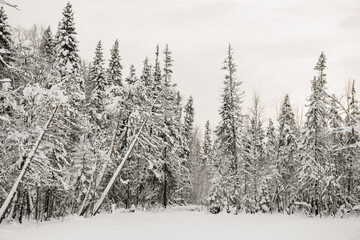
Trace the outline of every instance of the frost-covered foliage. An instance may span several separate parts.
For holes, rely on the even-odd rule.
[[[14,46],[12,36],[11,29],[7,21],[8,18],[4,10],[3,6],[1,6],[0,9],[0,78],[6,78],[11,76],[11,70],[9,67],[13,65],[15,52],[14,51]]]
[[[229,87],[225,87],[223,97],[223,105],[220,112],[222,120],[217,130],[216,145],[212,170],[212,190],[209,195],[210,211],[216,213],[222,209],[239,211],[252,212],[284,212],[289,214],[300,211],[310,215],[340,215],[350,212],[355,212],[359,203],[359,159],[360,153],[359,124],[359,107],[353,82],[349,89],[346,108],[335,96],[328,95],[326,87],[326,57],[322,52],[315,67],[317,74],[312,81],[312,90],[307,107],[305,125],[300,129],[296,123],[290,102],[290,97],[286,94],[281,106],[278,119],[277,129],[271,119],[268,124],[266,137],[262,128],[262,121],[259,113],[261,109],[256,103],[250,110],[249,118],[237,119],[235,127],[231,127],[231,121],[239,111],[234,110],[230,103],[233,98]],[[232,142],[234,147],[238,143],[239,162],[238,169],[241,174],[240,178],[233,174],[231,168],[234,164],[231,155],[226,156],[220,146],[226,146],[229,150]],[[229,73],[225,80],[230,80],[233,75]],[[235,130],[237,125],[240,130],[240,135]],[[235,136],[241,136],[239,140],[235,141]],[[229,57],[226,62],[231,62]],[[232,69],[229,64],[227,69]]]
[[[118,40],[116,40],[110,52],[111,57],[109,60],[109,65],[107,71],[109,82],[111,84],[118,86],[122,86],[122,66],[120,62],[121,59],[119,53],[119,44]]]
[[[315,68],[317,74],[313,81],[304,127],[296,124],[288,94],[282,102],[277,124],[270,120],[265,127],[259,97],[255,96],[253,105],[247,115],[242,106],[243,99],[242,82],[237,79],[233,51],[230,45],[222,69],[226,71],[221,106],[219,110],[221,119],[213,135],[209,121],[206,123],[203,140],[201,131],[194,123],[195,110],[192,96],[183,107],[181,94],[173,82],[173,55],[167,44],[161,55],[156,45],[155,61],[145,57],[142,71],[136,72],[134,65],[130,65],[129,75],[123,79],[119,43],[116,39],[111,51],[108,68],[106,70],[101,41],[97,44],[93,61],[89,64],[79,59],[72,5],[67,3],[55,37],[53,37],[50,28],[43,29],[36,26],[26,29],[19,27],[10,30],[4,8],[0,8],[0,30],[1,80],[0,97],[0,206],[0,219],[21,221],[25,217],[39,221],[63,217],[70,214],[92,215],[98,199],[103,199],[100,211],[109,211],[116,206],[135,209],[131,206],[147,208],[172,205],[205,204],[210,206],[210,212],[217,213],[222,210],[253,213],[284,212],[289,214],[300,211],[310,215],[337,215],[358,211],[360,203],[360,136],[360,109],[353,81],[348,93],[346,107],[335,97],[328,94],[326,88],[326,58],[322,52]],[[111,183],[110,191],[104,191],[112,178],[122,159],[126,160],[120,172]],[[127,158],[123,158],[136,138],[136,143]]]
[[[56,56],[58,68],[62,77],[64,77],[69,71],[74,73],[79,70],[79,61],[80,61],[78,53],[78,42],[76,38],[74,15],[72,8],[72,6],[69,1],[63,11],[63,17],[59,23],[57,31],[55,38],[56,44]]]
[[[126,165],[107,196],[102,206],[103,210],[110,209],[113,204],[129,207],[133,205],[144,207],[173,204],[184,204],[191,201],[192,188],[189,167],[184,154],[189,148],[189,139],[185,135],[180,94],[171,82],[172,64],[171,52],[167,46],[164,52],[165,64],[164,75],[161,74],[159,50],[156,55],[155,69],[152,69],[148,59],[145,60],[142,75],[138,77],[132,64],[129,76],[122,82],[118,41],[116,41],[111,53],[109,68],[105,70],[101,41],[97,46],[94,59],[90,67],[79,62],[74,19],[69,2],[63,11],[63,18],[59,26],[55,39],[53,39],[50,28],[44,29],[34,27],[28,30],[17,28],[14,47],[15,65],[21,71],[15,72],[12,79],[20,79],[14,88],[5,88],[1,91],[0,118],[2,131],[1,136],[0,203],[4,202],[33,147],[37,146],[23,179],[17,187],[15,197],[10,200],[3,217],[22,221],[23,215],[40,221],[73,213],[91,215],[94,205],[129,146],[143,122],[147,119],[138,141]],[[41,139],[37,141],[49,116],[53,116],[51,123]],[[194,152],[194,157],[201,159],[201,145]],[[193,117],[189,117],[187,124],[191,135]],[[93,89],[86,100],[84,89]],[[89,86],[83,86],[84,78]],[[51,112],[57,106],[57,112]]]
[[[12,38],[11,29],[7,21],[8,18],[4,10],[4,6],[1,6],[0,9],[0,47],[1,53],[0,51],[1,58],[5,63],[9,64],[14,60],[13,57],[14,52],[13,47],[13,43]],[[2,68],[4,68],[4,64],[1,60],[1,64]]]
[[[236,65],[234,61],[232,48],[229,44],[228,51],[228,55],[223,64],[223,68],[222,69],[226,71],[224,83],[224,88],[222,96],[222,104],[219,111],[220,112],[221,120],[216,129],[216,138],[215,147],[217,152],[216,161],[214,164],[218,170],[217,178],[218,176],[219,181],[217,181],[219,185],[214,185],[211,193],[212,197],[210,197],[218,202],[220,197],[230,205],[230,196],[234,195],[234,198],[238,198],[240,188],[238,174],[240,170],[241,143],[242,139],[241,131],[243,120],[241,102],[242,104],[243,92],[240,88],[243,82],[237,80],[236,73]]]

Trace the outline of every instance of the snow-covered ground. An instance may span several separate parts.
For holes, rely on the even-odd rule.
[[[0,225],[0,240],[80,240],[139,239],[147,240],[152,239],[179,239],[183,240],[194,239],[241,239],[248,240],[253,239],[300,240],[351,240],[360,239],[360,219],[353,217],[341,219],[327,218],[323,219],[300,216],[290,216],[278,214],[272,215],[266,215],[258,214],[254,215],[246,214],[234,215],[223,213],[216,215],[204,212],[191,212],[172,211],[168,212],[145,212],[102,214],[92,218],[86,219],[79,217],[70,217],[62,221],[54,221],[41,223],[7,224]]]

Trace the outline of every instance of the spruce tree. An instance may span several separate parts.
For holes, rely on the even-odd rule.
[[[146,58],[143,62],[143,68],[142,73],[140,79],[146,87],[148,87],[152,86],[152,74],[151,76],[152,67],[149,63],[149,61],[147,57]]]
[[[358,157],[360,153],[360,147],[357,145],[360,141],[359,128],[359,124],[347,115],[345,122],[347,127],[345,135],[345,142],[347,149],[345,152],[346,167],[345,168],[345,182],[346,196],[348,196],[348,201],[355,205],[355,202],[353,201],[356,188],[356,185],[360,178],[358,171],[359,168]],[[353,81],[351,89],[350,97],[349,101],[348,112],[356,119],[360,119],[360,109],[359,104],[356,98],[355,81]]]
[[[110,56],[109,65],[107,71],[107,76],[109,80],[109,84],[116,86],[122,86],[122,68],[123,68],[120,62],[121,60],[119,53],[119,44],[118,40],[116,40],[110,52]]]
[[[208,119],[205,126],[204,140],[203,145],[203,156],[204,162],[207,162],[207,164],[211,164],[213,149],[211,135],[212,137],[212,132],[210,127],[210,123]]]
[[[211,197],[212,211],[226,206],[229,210],[230,205],[240,207],[239,201],[240,191],[238,173],[240,169],[239,165],[241,153],[241,142],[242,140],[241,131],[243,120],[241,110],[241,105],[243,97],[243,92],[240,88],[243,82],[237,80],[236,73],[236,66],[233,57],[233,51],[231,45],[228,46],[228,55],[223,64],[224,64],[222,69],[226,71],[224,83],[224,88],[222,96],[222,104],[219,111],[220,113],[221,120],[216,129],[216,140],[215,145],[217,157],[215,157],[217,160],[214,164],[216,170],[216,174],[214,178],[215,182],[210,193]]]
[[[276,180],[277,184],[276,195],[276,206],[278,211],[288,211],[290,214],[289,210],[291,202],[295,200],[296,188],[297,179],[294,174],[297,165],[298,157],[297,148],[298,150],[297,130],[293,111],[292,111],[290,102],[288,94],[286,94],[282,104],[281,109],[280,115],[278,120],[279,124],[279,128],[278,151],[276,163],[277,175]]]
[[[11,30],[9,25],[7,21],[8,18],[2,5],[0,8],[0,56],[2,61],[0,61],[0,76],[1,78],[8,77],[9,77],[9,73],[7,68],[6,65],[11,65],[14,60],[14,52],[12,38]]]
[[[48,61],[52,61],[54,59],[55,51],[55,44],[54,40],[50,26],[48,26],[48,28],[44,31],[40,48],[41,53]]]
[[[137,76],[136,75],[136,70],[133,64],[132,66],[131,64],[129,74],[127,78],[125,80],[128,84],[129,85],[134,85],[138,80]]]
[[[163,73],[164,82],[165,86],[170,85],[172,74],[173,73],[172,68],[173,65],[172,64],[173,60],[171,56],[171,52],[169,49],[168,44],[167,44],[163,52],[164,54],[164,68],[163,70],[164,74]]]
[[[189,140],[190,142],[193,129],[194,119],[194,114],[193,99],[191,95],[185,107],[184,112],[185,110],[184,127],[184,135],[188,142]]]
[[[309,99],[309,107],[306,116],[306,120],[301,149],[301,154],[300,158],[301,162],[300,176],[300,194],[305,202],[311,205],[310,213],[317,215],[321,215],[325,207],[323,200],[325,194],[327,194],[328,182],[324,180],[330,177],[331,172],[329,170],[329,147],[327,127],[327,109],[325,95],[325,84],[326,82],[324,70],[326,67],[326,59],[323,53],[321,54],[315,68],[318,74],[312,81],[312,93]]]
[[[266,182],[261,180],[261,176],[263,176],[265,172],[265,146],[264,141],[265,135],[264,131],[262,127],[262,109],[260,105],[259,98],[257,95],[255,95],[253,101],[254,102],[250,112],[249,121],[247,126],[245,139],[244,143],[245,149],[243,153],[244,168],[242,172],[245,177],[244,189],[244,193],[242,197],[244,197],[245,209],[248,212],[254,213],[258,211],[262,205],[259,206],[259,198],[262,196],[259,194],[266,194],[263,192],[267,186],[265,186]]]
[[[220,112],[221,120],[219,124],[216,129],[217,142],[216,144],[220,152],[222,152],[223,156],[230,159],[231,163],[231,167],[235,173],[238,171],[238,166],[240,158],[241,128],[242,121],[241,104],[243,100],[243,92],[240,88],[242,84],[242,81],[238,81],[236,75],[236,66],[234,62],[233,55],[233,51],[231,45],[229,45],[228,50],[228,55],[224,62],[223,70],[227,71],[224,82],[224,91],[222,95],[222,104],[220,108]]]
[[[75,76],[79,69],[80,60],[78,53],[78,42],[76,38],[74,15],[72,8],[71,2],[68,2],[62,13],[63,17],[58,26],[58,30],[55,38],[56,44],[56,58],[58,66],[59,71],[62,77],[63,77],[70,72],[75,74]]]
[[[155,57],[156,55],[154,68],[153,73],[153,85],[152,90],[154,97],[158,96],[159,92],[162,91],[163,87],[162,89],[163,82],[162,81],[160,64],[159,57],[159,45],[157,45],[156,48]]]
[[[268,124],[268,125],[266,133],[265,154],[266,158],[265,169],[266,167],[265,173],[266,179],[268,179],[270,183],[269,182],[268,188],[269,186],[270,195],[272,200],[270,204],[270,211],[273,211],[275,207],[275,198],[272,197],[276,195],[275,194],[279,183],[277,182],[278,178],[277,164],[278,150],[278,137],[272,120],[270,118]]]
[[[101,41],[99,41],[96,47],[94,59],[89,71],[89,77],[90,81],[94,84],[94,89],[91,96],[91,101],[93,105],[94,105],[98,112],[103,110],[104,103],[105,99],[105,91],[109,84],[106,78],[104,65],[103,52]]]

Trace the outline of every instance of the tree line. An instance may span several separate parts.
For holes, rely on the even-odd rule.
[[[276,124],[270,118],[265,130],[260,99],[255,97],[250,113],[244,112],[242,82],[236,77],[236,67],[231,46],[222,68],[226,72],[220,111],[221,121],[213,131],[208,120],[206,124],[203,138],[199,128],[194,126],[194,109],[192,96],[183,104],[183,98],[173,82],[173,57],[167,44],[161,52],[157,45],[154,56],[144,59],[141,73],[136,73],[135,67],[131,64],[128,76],[122,76],[123,69],[117,39],[110,51],[110,58],[106,67],[101,40],[96,46],[93,61],[88,63],[80,58],[73,9],[69,2],[65,7],[55,35],[49,27],[45,29],[35,26],[30,29],[10,28],[4,8],[0,8],[0,72],[2,88],[0,92],[0,191],[1,219],[22,221],[24,217],[40,221],[76,214],[86,216],[93,215],[95,206],[132,143],[137,140],[125,164],[100,206],[100,211],[110,211],[117,207],[153,208],[174,205],[200,204],[209,206],[211,212],[216,213],[224,209],[230,212],[286,212],[290,214],[300,211],[310,215],[335,215],[357,210],[359,195],[359,131],[360,113],[354,83],[344,104],[326,91],[326,58],[322,52],[315,67],[316,75],[312,81],[312,90],[304,123],[296,123],[288,94],[283,100],[280,113]]]
[[[290,98],[287,93],[282,100],[276,128],[273,119],[269,119],[265,129],[259,97],[255,95],[250,113],[245,113],[242,106],[244,92],[241,88],[242,82],[237,79],[232,49],[229,45],[228,55],[224,62],[223,68],[226,72],[220,112],[221,120],[215,131],[215,144],[207,157],[213,158],[212,177],[213,184],[210,194],[211,211],[217,212],[224,208],[228,211],[238,212],[243,211],[251,213],[262,212],[284,212],[289,214],[300,212],[310,215],[342,215],[349,212],[357,213],[359,205],[359,180],[360,140],[359,130],[360,118],[360,111],[359,104],[356,98],[355,81],[348,87],[345,104],[334,95],[328,93],[326,86],[326,56],[322,52],[314,68],[315,75],[311,82],[311,94],[307,99],[305,122],[297,121],[290,102]]]

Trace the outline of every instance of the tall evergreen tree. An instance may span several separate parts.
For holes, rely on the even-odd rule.
[[[243,160],[244,162],[242,172],[244,176],[244,193],[242,197],[244,197],[244,206],[246,211],[253,213],[259,210],[268,211],[269,207],[269,203],[261,202],[260,206],[260,200],[265,193],[265,189],[267,189],[267,185],[266,181],[261,181],[265,171],[265,146],[264,142],[265,134],[262,125],[262,107],[260,106],[259,97],[254,94],[253,105],[250,111],[249,120],[246,131],[246,136],[242,137],[245,139],[244,143]]]
[[[140,78],[140,79],[144,84],[147,88],[148,87],[152,86],[152,77],[151,73],[152,67],[149,63],[149,61],[147,57],[146,58],[143,62],[143,67],[142,74]]]
[[[77,73],[79,69],[80,60],[78,53],[78,42],[76,38],[74,15],[72,8],[71,2],[68,2],[62,13],[63,17],[58,26],[58,30],[55,38],[56,44],[56,58],[59,70],[62,77],[64,77],[68,72]]]
[[[302,165],[300,170],[301,194],[304,202],[311,204],[311,213],[317,215],[322,214],[325,207],[323,202],[324,194],[327,194],[326,190],[328,182],[325,181],[330,173],[328,170],[330,166],[328,160],[330,158],[329,154],[329,150],[327,128],[327,109],[325,95],[325,84],[326,82],[324,70],[326,67],[326,60],[325,56],[322,52],[321,54],[315,68],[319,75],[312,80],[312,93],[309,99],[309,107],[306,116],[306,122],[301,149],[302,149],[300,161]]]
[[[171,56],[171,51],[169,49],[168,44],[167,44],[163,52],[164,54],[164,70],[163,68],[164,75],[163,73],[164,83],[165,85],[169,85],[171,81],[172,73],[173,73],[172,68],[173,65],[172,64],[173,60]]]
[[[240,155],[241,133],[242,116],[241,109],[241,105],[243,98],[244,93],[240,88],[242,84],[242,81],[238,81],[236,75],[236,66],[234,62],[233,55],[233,51],[231,45],[229,45],[228,50],[228,55],[224,62],[223,70],[227,71],[224,82],[224,91],[222,95],[222,104],[220,108],[220,112],[221,120],[216,130],[217,142],[216,144],[219,150],[223,154],[224,158],[229,158],[231,163],[231,168],[236,172],[238,171],[238,167]]]
[[[203,158],[205,162],[208,162],[208,164],[211,164],[212,156],[213,152],[212,137],[212,132],[210,127],[210,123],[208,119],[205,126],[204,140],[202,148],[203,148]]]
[[[129,85],[133,85],[134,84],[138,81],[138,79],[136,75],[136,70],[133,64],[132,66],[131,64],[130,69],[129,75],[125,80]]]
[[[185,107],[184,112],[185,110],[184,127],[184,135],[188,142],[189,140],[190,142],[193,129],[194,119],[194,114],[193,99],[191,95]]]
[[[216,129],[216,140],[215,145],[217,162],[214,164],[216,173],[214,179],[214,184],[211,190],[211,203],[213,206],[212,211],[226,206],[229,210],[230,204],[239,208],[239,192],[240,187],[238,173],[240,169],[239,165],[241,153],[241,144],[242,140],[241,131],[243,120],[241,109],[241,105],[244,93],[240,89],[242,82],[237,80],[236,73],[236,66],[233,57],[233,51],[231,45],[228,46],[228,55],[223,64],[224,64],[222,69],[226,71],[224,83],[224,88],[222,96],[222,104],[220,108],[220,112],[221,120]]]
[[[99,41],[96,47],[94,59],[89,72],[89,78],[92,83],[93,81],[93,83],[95,87],[92,93],[91,100],[91,101],[94,105],[96,107],[97,111],[102,111],[103,109],[105,98],[105,90],[109,85],[109,84],[106,78],[104,65],[103,52],[101,41]]]
[[[298,142],[297,137],[298,137],[294,114],[292,110],[288,94],[286,94],[282,104],[279,119],[279,128],[278,149],[276,165],[277,171],[277,177],[276,202],[276,206],[278,211],[289,211],[290,205],[295,199],[296,189],[296,185],[297,180],[294,174],[297,164],[298,159],[297,146]]]
[[[107,71],[107,76],[109,80],[109,84],[111,84],[117,86],[122,86],[122,68],[123,68],[120,62],[121,60],[119,53],[119,42],[120,41],[116,40],[111,50],[110,55],[109,65]]]
[[[50,26],[48,26],[48,28],[44,31],[40,48],[41,54],[47,58],[49,60],[47,61],[52,61],[54,59],[55,51],[55,43]]]
[[[270,193],[272,199],[269,210],[272,211],[274,210],[275,206],[274,196],[276,195],[276,190],[278,186],[277,180],[279,175],[278,174],[277,168],[278,146],[278,136],[275,129],[273,121],[269,119],[266,135],[265,152],[266,157],[265,169],[266,167],[265,174],[266,178],[270,181],[269,185]]]
[[[159,45],[157,45],[156,48],[155,57],[156,55],[154,68],[153,71],[153,84],[152,91],[154,95],[154,97],[158,96],[160,90],[161,92],[162,90],[162,85],[163,85],[160,65],[159,56]]]
[[[6,63],[7,65],[11,65],[12,62],[14,62],[14,52],[12,38],[11,29],[7,21],[8,18],[2,5],[0,8],[0,56],[2,61],[0,61],[0,76],[3,77],[9,77],[9,73],[7,68],[5,67]]]
[[[358,122],[353,121],[356,119],[360,119],[360,109],[358,101],[356,98],[355,81],[353,81],[352,84],[349,102],[348,111],[353,118],[347,116],[345,120],[346,127],[345,142],[347,149],[345,152],[345,158],[346,162],[345,169],[345,185],[347,200],[352,203],[352,205],[356,204],[354,196],[356,190],[356,186],[360,179],[360,177],[358,173],[360,168],[359,159],[360,151],[360,147],[357,145],[360,141],[360,135],[359,126]]]

